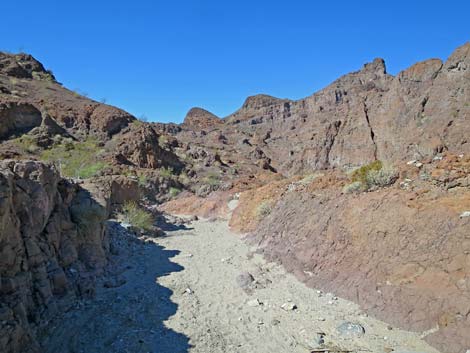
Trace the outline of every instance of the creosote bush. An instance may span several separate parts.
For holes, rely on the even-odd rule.
[[[360,167],[352,172],[350,177],[352,182],[360,182],[363,184],[367,184],[367,175],[372,171],[377,171],[383,168],[383,164],[380,160],[376,160],[376,161]]]
[[[365,191],[375,188],[387,186],[393,184],[396,180],[398,176],[396,171],[390,166],[386,166],[381,161],[377,160],[353,171],[350,176],[352,183],[343,188],[343,193],[349,193]]]
[[[153,219],[152,214],[140,207],[136,202],[132,201],[128,201],[123,205],[122,210],[124,221],[128,223],[137,228],[144,230],[148,230],[152,229],[153,225]]]

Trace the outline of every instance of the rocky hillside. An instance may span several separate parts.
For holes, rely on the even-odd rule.
[[[394,76],[387,73],[384,60],[377,59],[367,64],[359,71],[348,74],[340,78],[327,87],[307,98],[295,101],[262,95],[249,97],[238,111],[223,119],[223,125],[207,121],[207,128],[199,133],[184,129],[177,136],[183,141],[209,146],[218,150],[223,160],[233,159],[233,164],[259,163],[266,169],[275,170],[288,175],[311,172],[318,169],[356,167],[376,160],[404,161],[432,157],[441,152],[464,153],[470,152],[469,132],[470,96],[468,85],[470,74],[470,43],[455,50],[446,62],[434,59],[418,63]],[[241,153],[236,156],[234,148]],[[190,127],[189,121],[184,127]]]
[[[446,62],[434,59],[418,63],[394,76],[387,74],[384,60],[376,59],[358,71],[344,76],[310,97],[296,101],[261,95],[248,98],[238,111],[201,131],[194,132],[187,124],[175,136],[189,145],[216,151],[223,163],[249,177],[253,189],[245,192],[235,184],[232,192],[220,191],[205,199],[192,196],[167,203],[163,209],[206,216],[221,215],[229,217],[232,228],[244,233],[249,231],[251,240],[260,247],[264,255],[281,263],[310,286],[332,291],[359,304],[374,315],[405,328],[422,332],[425,339],[444,352],[465,352],[470,346],[470,242],[469,145],[470,127],[470,43],[455,50]],[[240,200],[233,214],[224,205],[233,198]]]

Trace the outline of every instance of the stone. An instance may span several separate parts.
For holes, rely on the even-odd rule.
[[[248,306],[252,307],[256,307],[262,305],[262,304],[256,297],[255,299],[249,300],[247,303]]]
[[[292,311],[296,309],[297,309],[297,305],[291,302],[287,302],[283,304],[282,303],[281,307],[283,310],[288,311]]]
[[[463,218],[470,217],[470,211],[466,211],[460,214],[460,218]]]
[[[236,277],[236,281],[237,285],[243,289],[247,289],[252,285],[254,281],[254,277],[248,272],[244,272],[242,273]]]
[[[358,338],[362,337],[365,333],[365,330],[363,326],[357,323],[349,322],[345,322],[343,323],[337,327],[337,331],[341,337],[348,339],[351,338]]]

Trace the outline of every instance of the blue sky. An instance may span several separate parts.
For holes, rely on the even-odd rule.
[[[21,50],[31,53],[53,71],[60,82],[97,100],[106,99],[108,103],[122,108],[139,117],[145,114],[150,120],[181,122],[186,112],[193,106],[203,107],[223,117],[237,109],[247,96],[259,93],[296,99],[310,95],[341,75],[358,69],[376,56],[386,59],[388,71],[394,74],[418,61],[433,57],[446,59],[456,47],[470,40],[470,1],[456,0],[450,3],[434,1],[352,1],[276,0],[200,1],[119,0],[41,1],[25,0],[2,2],[2,31],[0,49],[15,52]]]

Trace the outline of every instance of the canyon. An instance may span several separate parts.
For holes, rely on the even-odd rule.
[[[145,122],[116,107],[97,102],[62,86],[51,72],[30,55],[0,53],[0,345],[4,352],[124,351],[159,351],[172,351],[169,336],[181,344],[180,351],[263,351],[256,337],[276,330],[271,320],[290,322],[280,337],[308,327],[308,315],[327,316],[330,304],[320,301],[304,312],[308,297],[317,291],[333,293],[345,308],[355,306],[355,316],[366,328],[366,338],[351,340],[350,351],[365,349],[379,352],[407,350],[467,353],[470,343],[470,43],[457,48],[446,61],[432,59],[417,63],[394,76],[387,73],[385,61],[377,58],[308,97],[296,101],[263,95],[249,96],[238,111],[221,118],[202,108],[191,108],[182,124]],[[295,291],[283,298],[285,278],[304,295],[297,310],[301,323],[266,315],[262,325],[240,327],[240,337],[248,337],[246,347],[215,323],[225,307],[207,312],[213,323],[200,326],[217,333],[204,335],[188,316],[205,316],[178,297],[188,282],[207,279],[194,293],[203,292],[204,285],[216,288],[217,280],[190,267],[212,264],[203,271],[216,271],[215,257],[230,257],[231,250],[240,257],[236,270],[227,272],[222,292],[235,292],[236,273],[255,270],[243,261],[253,256],[266,273],[266,267],[275,268],[270,288],[278,308],[282,300],[295,299]],[[143,308],[128,330],[155,330],[155,336],[131,335],[133,341],[112,341],[125,335],[125,316],[114,336],[106,324],[118,315],[119,303],[106,306],[110,293],[122,291],[129,304],[140,300],[132,297],[133,287],[150,310],[148,319]],[[74,319],[86,327],[89,318],[104,310],[106,319],[97,324],[106,337],[87,342],[75,341],[69,348],[67,334],[74,331]],[[161,258],[167,247],[188,253],[197,248],[197,262],[186,258],[183,266]],[[350,349],[334,345],[336,320],[348,317],[345,309],[323,327],[331,352]],[[237,320],[237,306],[245,314],[245,301],[256,300],[254,292],[234,295],[229,320]],[[152,225],[141,227],[129,221],[130,204],[151,217]],[[151,299],[139,290],[138,284],[156,293]],[[213,237],[225,236],[232,250]],[[382,342],[386,330],[394,343]],[[308,345],[298,351],[319,352]],[[126,305],[126,317],[133,317],[132,308]],[[133,251],[141,252],[145,262],[136,258]],[[315,328],[308,328],[307,337],[313,337]],[[188,227],[197,227],[191,238]],[[287,346],[281,351],[295,351]]]

